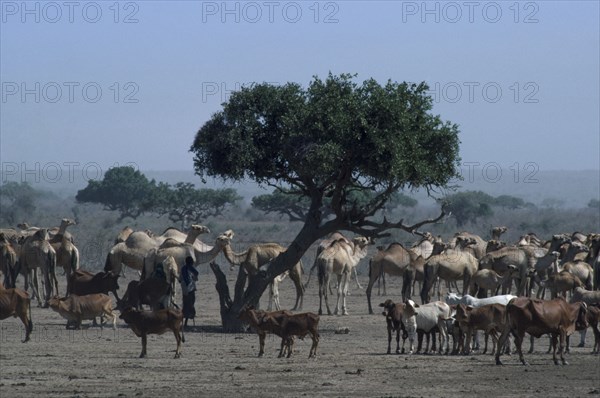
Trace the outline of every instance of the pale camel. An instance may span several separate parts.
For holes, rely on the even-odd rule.
[[[426,262],[425,266],[423,287],[421,291],[421,298],[423,303],[429,302],[429,293],[434,283],[438,277],[447,281],[455,281],[462,278],[463,282],[463,295],[467,294],[470,283],[472,277],[478,269],[478,262],[475,256],[469,252],[468,248],[479,244],[475,238],[467,237],[461,235],[455,237],[456,246],[452,249],[447,249],[443,252],[439,254],[431,256]],[[442,298],[439,283],[438,288],[438,299]]]
[[[470,244],[466,247],[466,251],[470,253],[478,260],[482,258],[486,254],[486,250],[487,242],[478,235],[467,232],[460,232],[456,233],[449,243],[449,248],[453,249],[459,246],[459,242],[460,238],[469,238],[474,240],[475,244]]]
[[[499,226],[501,227],[496,227],[492,228],[491,233],[491,239],[499,241],[501,237],[501,235],[507,232],[508,230],[509,229],[505,226]]]
[[[145,258],[152,249],[157,249],[166,239],[164,236],[152,237],[145,231],[134,231],[128,236],[124,242],[120,242],[114,245],[110,250],[107,256],[104,271],[111,271],[115,274],[120,274],[124,265],[138,271],[143,270]]]
[[[193,257],[195,266],[212,261],[220,252],[224,244],[222,236],[218,237],[216,241],[216,246],[212,247],[209,251],[205,252],[196,249],[194,243],[199,235],[211,232],[207,227],[199,225],[192,225],[184,241],[180,242],[174,238],[167,238],[156,250],[151,249],[144,261],[144,269],[142,273],[142,279],[147,276],[152,274],[157,264],[164,262],[167,257],[172,256],[178,266],[184,266],[186,257]]]
[[[119,244],[117,243],[125,242],[129,235],[134,232],[134,230],[128,226],[125,226],[119,233],[115,239],[114,244]]]
[[[7,289],[11,288],[15,288],[16,275],[17,269],[17,254],[13,246],[4,234],[5,233],[0,233],[0,269],[4,276],[2,284]]]
[[[304,289],[308,288],[313,272],[317,267],[317,260],[318,256],[323,250],[329,246],[334,242],[340,239],[344,240],[349,244],[353,244],[352,241],[346,238],[341,232],[337,231],[328,236],[328,238],[324,239],[320,242],[315,255],[315,259],[313,265],[309,271],[307,282],[304,285]],[[358,279],[356,267],[353,269],[353,273],[357,287],[357,288],[362,289],[362,287],[359,282]],[[330,294],[334,294],[330,284],[329,289]]]
[[[502,276],[490,269],[483,269],[476,272],[471,279],[471,295],[478,291],[478,289],[483,289],[484,293],[484,297],[487,297],[487,290],[489,290],[491,296],[497,295],[500,288],[506,281],[512,278],[512,274],[518,270],[516,266],[512,265],[508,265],[510,271]]]
[[[231,247],[231,240],[235,234],[230,229],[227,233],[222,235],[225,241],[225,244],[222,249],[225,257],[231,265],[240,267],[237,280],[236,281],[234,297],[238,297],[242,293],[246,283],[246,278],[252,278],[258,273],[259,269],[288,249],[276,243],[265,243],[253,245],[249,247],[244,251],[240,253],[234,252]],[[296,302],[292,310],[301,310],[303,303],[304,287],[302,283],[301,278],[303,271],[302,262],[298,261],[288,273],[296,289]],[[276,277],[272,283],[270,294],[278,293],[278,286],[274,285],[280,281]],[[269,299],[272,300],[272,294]],[[276,302],[276,306],[280,305]]]
[[[58,293],[58,282],[55,275],[56,259],[56,252],[48,241],[49,237],[47,229],[40,229],[31,236],[26,239],[22,246],[19,261],[25,276],[25,289],[26,291],[30,282],[35,296],[38,301],[39,306],[48,307],[48,301],[53,295],[54,288]],[[41,268],[44,279],[45,294],[44,295],[44,303],[40,300],[37,272],[37,268]]]
[[[352,239],[353,245],[348,244],[344,239],[338,240],[322,251],[317,258],[319,281],[319,296],[320,300],[319,315],[322,315],[322,300],[324,295],[328,314],[332,315],[328,302],[328,288],[331,275],[336,273],[338,282],[337,293],[337,301],[334,313],[337,315],[340,311],[340,300],[342,315],[348,315],[346,304],[346,298],[348,289],[349,279],[352,269],[357,266],[358,262],[367,255],[367,246],[373,242],[368,238],[360,236]]]
[[[55,240],[59,243],[61,241],[63,236],[69,240],[73,242],[74,240],[73,236],[65,229],[72,225],[76,225],[76,223],[73,219],[63,218],[59,227],[48,228],[48,231],[51,243]]]

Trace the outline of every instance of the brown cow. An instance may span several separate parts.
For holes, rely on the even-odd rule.
[[[112,292],[118,303],[119,299],[117,292],[119,288],[118,281],[119,275],[103,271],[96,274],[93,274],[87,271],[77,270],[70,276],[67,291],[67,295],[73,294],[81,296],[90,294],[101,293],[108,295],[109,292]]]
[[[11,316],[18,317],[23,323],[25,327],[26,333],[23,343],[29,341],[33,326],[31,318],[30,299],[28,293],[20,289],[16,288],[6,289],[0,287],[0,320],[4,320]]]
[[[567,336],[571,334],[579,327],[587,326],[586,316],[587,308],[585,303],[577,303],[569,304],[562,297],[548,301],[523,297],[519,297],[510,301],[506,307],[506,324],[499,341],[499,347],[504,347],[509,334],[513,334],[521,362],[526,366],[522,351],[523,336],[527,333],[535,337],[539,337],[545,334],[551,334],[553,349],[553,362],[558,365],[558,361],[556,357],[556,349],[557,341],[560,341],[559,350],[560,357],[563,364],[568,364],[564,358],[563,353]],[[500,356],[503,350],[498,349],[495,357],[497,365],[501,365]]]
[[[110,297],[104,294],[92,294],[83,296],[73,295],[62,298],[55,296],[49,302],[50,308],[58,313],[67,320],[67,329],[71,323],[75,323],[75,328],[80,330],[82,320],[93,319],[97,316],[101,317],[105,315],[112,319],[113,329],[116,329],[116,316],[112,311],[112,303]]]
[[[497,332],[501,332],[504,328],[506,309],[505,305],[497,304],[490,304],[475,308],[461,304],[457,304],[455,319],[458,321],[460,329],[466,334],[466,344],[463,351],[466,355],[471,353],[471,339],[475,330],[483,330],[485,333],[485,345],[483,355],[487,352],[488,335],[492,335],[493,346],[492,355],[497,348],[497,343],[498,339]]]
[[[165,280],[160,278],[151,277],[141,281],[132,281],[130,282],[122,299],[118,306],[119,309],[123,309],[129,307],[134,307],[140,310],[142,304],[148,305],[155,310],[161,309],[166,307],[166,302],[168,301],[171,290],[170,286]]]
[[[309,312],[290,315],[283,315],[280,319],[272,320],[279,323],[281,327],[282,339],[284,343],[289,345],[287,358],[289,358],[293,351],[294,335],[302,338],[308,334],[310,334],[312,339],[312,345],[309,354],[309,358],[316,357],[319,338],[318,326],[319,320],[319,315]]]
[[[175,354],[175,358],[181,358],[181,343],[185,341],[182,325],[183,325],[183,316],[181,311],[176,309],[165,309],[153,311],[141,311],[131,307],[124,310],[120,316],[130,327],[137,336],[142,338],[142,351],[139,358],[145,358],[147,354],[147,334],[162,334],[169,330],[173,331],[177,342],[177,346]]]
[[[259,357],[264,355],[265,338],[267,333],[272,333],[282,337],[281,347],[278,357],[282,357],[291,347],[283,338],[281,330],[281,317],[285,315],[292,315],[292,313],[286,310],[284,310],[269,312],[254,309],[252,306],[247,306],[239,313],[239,319],[249,324],[252,329],[259,335]]]

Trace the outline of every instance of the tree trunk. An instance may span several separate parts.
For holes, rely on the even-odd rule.
[[[238,318],[240,311],[246,306],[251,305],[258,308],[260,298],[268,286],[276,276],[293,267],[315,241],[331,232],[331,226],[324,228],[312,223],[306,223],[288,249],[273,260],[267,270],[261,270],[251,277],[247,276],[243,266],[239,268],[235,289],[233,302],[231,299],[226,278],[224,274],[216,263],[212,262],[210,266],[217,280],[216,289],[219,294],[223,331],[228,333],[245,331],[245,326]],[[243,289],[248,279],[248,288]]]

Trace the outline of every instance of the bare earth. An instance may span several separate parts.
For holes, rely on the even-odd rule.
[[[365,293],[353,284],[348,302],[349,316],[322,316],[320,324],[321,339],[317,359],[307,359],[311,338],[296,343],[296,352],[291,359],[277,359],[279,339],[267,338],[265,357],[258,359],[258,337],[254,334],[222,334],[214,276],[204,269],[198,286],[196,326],[186,332],[182,358],[174,360],[175,338],[170,332],[160,336],[150,336],[148,343],[148,358],[140,360],[141,340],[119,319],[117,329],[93,327],[86,320],[81,331],[66,330],[64,320],[55,312],[32,305],[34,328],[31,341],[22,345],[24,330],[19,320],[12,318],[0,323],[0,397],[116,397],[155,396],[180,397],[187,396],[254,397],[296,396],[375,397],[399,396],[406,397],[449,397],[453,396],[504,397],[591,397],[600,395],[600,357],[590,354],[594,334],[588,332],[585,348],[572,348],[568,366],[555,366],[547,350],[548,338],[538,340],[535,354],[525,355],[531,366],[521,366],[516,355],[503,357],[505,366],[496,366],[492,356],[386,355],[387,335],[384,318],[379,314],[368,316]],[[317,284],[313,277],[305,297],[304,310],[318,312]],[[289,308],[294,302],[294,290],[288,278],[281,286],[281,304]],[[388,282],[389,298],[397,299],[400,292],[398,279]],[[335,334],[336,329],[349,327],[349,334]],[[373,305],[377,306],[384,298],[374,295]],[[227,276],[232,290],[234,275]],[[121,295],[127,282],[120,280]],[[135,277],[130,271],[127,278]],[[331,302],[335,306],[335,295]]]

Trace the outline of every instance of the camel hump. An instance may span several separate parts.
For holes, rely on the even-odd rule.
[[[160,245],[159,249],[171,248],[175,247],[179,247],[183,246],[183,243],[180,242],[173,238],[168,238]]]

